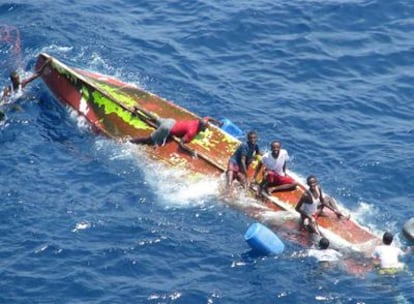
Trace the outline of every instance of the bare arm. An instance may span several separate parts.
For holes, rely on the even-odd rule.
[[[47,65],[48,64],[50,63],[52,59],[50,58],[48,58],[36,72],[30,77],[22,81],[21,85],[23,89],[28,83],[29,83],[36,79],[36,78],[40,77],[44,70]]]
[[[336,202],[334,198],[328,196],[324,196],[321,187],[319,187],[320,197],[320,201],[322,205],[322,208],[319,210],[322,211],[324,207],[326,207],[332,211],[338,216],[336,217],[343,217],[344,215],[340,210],[338,207]],[[349,219],[349,214],[348,217]]]
[[[300,209],[306,199],[306,194],[304,193],[301,197],[299,201],[295,207],[295,210],[300,213],[302,214],[302,211]]]
[[[260,161],[259,161],[255,169],[254,176],[253,175],[253,180],[256,181],[258,173],[259,173],[263,166],[262,162]]]
[[[325,207],[326,207],[331,210],[335,212],[337,211],[335,210],[334,210],[332,206],[326,202],[326,199],[324,195],[323,194],[321,187],[318,187],[320,195],[320,201],[324,208]]]
[[[216,119],[209,117],[209,122],[210,122],[219,127],[220,127],[224,124],[222,122]]]
[[[195,150],[192,149],[187,146],[185,141],[182,138],[179,142],[179,144],[180,148],[189,153],[193,156],[191,157],[197,158],[197,154]]]
[[[241,156],[241,168],[240,168],[242,173],[246,176],[247,176],[246,158],[246,156]]]

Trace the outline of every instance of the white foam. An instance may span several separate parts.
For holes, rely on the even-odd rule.
[[[147,166],[141,167],[144,171],[146,180],[150,186],[152,186],[157,194],[161,199],[160,201],[170,207],[185,207],[197,205],[203,205],[208,198],[217,195],[219,191],[219,180],[216,178],[205,178],[201,179],[196,176],[192,178],[188,178],[190,174],[186,171],[172,167],[167,167],[161,164],[147,159],[145,162]]]
[[[65,106],[68,111],[71,120],[76,122],[78,128],[83,131],[91,132],[92,127],[91,126],[91,125],[87,119],[87,118],[81,115],[74,109],[68,105],[65,105]]]
[[[50,44],[52,45],[47,46],[43,48],[42,47],[42,52],[47,53],[55,52],[60,53],[67,53],[73,50],[73,47],[69,46],[61,46],[54,44]]]
[[[128,143],[117,143],[117,142],[101,138],[96,140],[96,149],[108,156],[111,161],[124,160],[131,161],[133,166],[142,171],[145,179],[145,184],[151,187],[158,197],[157,203],[163,204],[167,208],[173,207],[178,208],[183,208],[204,205],[206,201],[212,198],[216,199],[219,192],[220,179],[212,177],[210,178],[192,173],[175,167],[170,167],[150,158],[147,149],[153,148],[147,146]]]
[[[85,230],[90,228],[91,227],[91,223],[87,221],[81,221],[77,223],[76,222],[75,228],[71,231],[73,232],[77,232],[81,230]]]

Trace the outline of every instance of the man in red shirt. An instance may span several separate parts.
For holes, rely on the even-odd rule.
[[[150,136],[146,137],[140,137],[131,139],[130,142],[137,144],[157,145],[161,145],[161,146],[165,144],[169,136],[175,136],[180,138],[179,145],[183,150],[189,152],[195,159],[198,153],[187,146],[185,144],[190,142],[198,133],[203,131],[208,128],[209,121],[219,125],[221,123],[216,120],[209,117],[206,117],[202,119],[186,120],[181,120],[177,121],[173,119],[169,118],[165,119],[161,118],[156,118],[152,115],[153,114],[149,115],[145,112],[147,116],[151,117],[151,120],[156,121],[157,129],[152,132]]]

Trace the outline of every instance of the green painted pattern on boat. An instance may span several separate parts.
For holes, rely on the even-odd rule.
[[[63,75],[71,82],[75,84],[76,84],[78,80],[78,76],[74,75],[68,68],[60,64],[56,64],[53,60],[50,64],[52,68],[54,68],[59,74]]]
[[[106,84],[98,82],[94,82],[95,85],[100,89],[121,103],[126,107],[128,108],[132,108],[137,105],[136,101],[129,94],[124,93],[121,88],[115,87],[109,84]],[[140,90],[141,96],[142,94],[141,98],[144,97],[146,98],[150,96],[150,94]],[[156,115],[155,112],[154,115]]]
[[[136,104],[135,100],[132,99],[130,95],[122,91],[122,88],[115,87],[109,84],[94,81],[94,84],[109,95],[128,107],[134,107]],[[203,147],[210,151],[210,148],[215,146],[214,141],[215,140],[211,140],[212,134],[207,129],[205,132],[201,132],[191,141]],[[221,132],[221,140],[229,144],[238,146],[239,142],[231,136],[224,132]],[[140,98],[148,98],[152,96],[152,94],[143,90],[139,90]],[[157,115],[156,112],[152,114]],[[217,140],[217,143],[221,142]]]
[[[123,92],[122,89],[113,86],[98,82],[94,82],[94,84],[107,93],[121,102],[131,107],[135,107],[136,103],[131,97],[130,95]],[[230,144],[238,144],[238,140],[233,138],[233,137],[222,131],[222,138],[226,142]],[[139,90],[140,98],[148,98],[153,95],[150,93],[145,91]],[[200,138],[200,144],[204,146],[202,141],[206,137],[208,137],[212,135],[203,135],[195,137],[196,142]],[[156,112],[152,114],[157,115]],[[201,134],[203,133],[199,133],[199,135]]]
[[[136,104],[135,100],[133,100],[129,94],[127,94],[120,89],[116,87],[98,82],[94,82],[95,85],[112,97],[121,103],[128,107],[133,108]],[[203,147],[208,150],[215,146],[214,140],[211,139],[213,133],[207,129],[206,131],[198,133],[196,137],[192,141],[192,143],[197,144]],[[223,132],[222,135],[222,139],[229,144],[238,144],[236,140],[232,137]],[[141,97],[147,98],[151,96],[151,94],[144,91],[139,91],[142,95]],[[122,116],[117,112],[118,115],[124,120],[126,119]],[[216,143],[219,143],[218,139]],[[156,115],[156,113],[153,114]]]
[[[53,64],[53,68],[66,77],[70,81],[76,85],[80,79],[83,86],[81,92],[83,97],[88,103],[92,102],[98,106],[103,108],[105,114],[108,115],[114,113],[124,121],[124,122],[137,129],[154,129],[152,127],[143,121],[131,111],[137,104],[133,97],[129,94],[125,92],[121,88],[108,84],[97,81],[86,76],[80,77],[74,72],[62,65]],[[193,139],[193,143],[203,147],[207,150],[212,150],[221,140],[228,144],[226,148],[230,153],[239,145],[238,140],[224,132],[220,132],[220,140],[216,139],[213,139],[213,133],[207,129],[205,132],[201,132]],[[138,97],[145,99],[150,98],[152,94],[142,90],[137,90],[140,96]],[[87,79],[86,84],[81,79],[84,77]],[[99,89],[97,90],[92,86],[95,86]],[[111,100],[111,98],[117,101],[116,102]],[[89,95],[92,90],[92,96]]]
[[[110,99],[103,95],[98,91],[94,90],[92,94],[93,96],[92,100],[99,106],[103,107],[105,114],[108,115],[114,113],[119,117],[125,122],[134,127],[138,129],[151,129],[153,128],[141,120],[134,114],[130,111],[125,109]],[[89,90],[83,88],[82,92],[83,94]],[[86,99],[89,100],[91,99]]]
[[[125,122],[130,125],[138,129],[153,129],[149,125],[144,122],[131,112],[123,108],[115,102],[114,102],[109,98],[105,96],[86,82],[80,81],[82,85],[81,93],[83,98],[89,103],[93,102],[104,109],[104,113],[107,115],[114,113],[118,116]],[[81,78],[65,66],[61,64],[57,64],[52,61],[50,66],[70,81],[76,85]],[[123,102],[127,104],[127,108],[135,106],[135,101],[129,98],[123,94],[114,94],[115,90],[108,86],[103,87],[101,84],[101,86],[104,92],[110,93]],[[90,98],[90,91],[92,91],[92,98]]]

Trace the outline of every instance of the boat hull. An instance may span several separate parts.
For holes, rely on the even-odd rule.
[[[176,106],[165,107],[171,103],[139,88],[119,81],[113,78],[81,70],[72,69],[54,58],[42,74],[42,78],[50,90],[62,103],[70,106],[89,121],[95,131],[111,138],[120,140],[128,138],[147,136],[155,129],[132,110],[137,106],[160,117],[188,120],[201,118],[194,114]],[[196,160],[180,148],[177,141],[171,140],[165,146],[155,148],[147,147],[149,157],[168,164],[191,172],[218,176],[226,169],[228,156],[239,144],[238,140],[213,126],[209,130],[198,135],[188,146],[197,151],[200,157]],[[36,65],[40,65],[51,56],[45,54],[40,54]],[[121,102],[112,102],[119,99]]]
[[[47,54],[40,54],[37,63],[37,67],[41,66],[48,58],[52,59],[42,74],[42,78],[52,93],[64,104],[68,105],[88,119],[94,130],[116,140],[132,137],[149,135],[154,129],[136,108],[146,110],[159,117],[186,120],[201,118],[173,103],[148,92],[134,85],[128,84],[111,77],[79,69],[69,67]],[[148,156],[167,165],[186,170],[193,175],[210,176],[220,176],[225,172],[228,160],[241,142],[217,127],[213,126],[199,135],[188,145],[197,152],[200,158],[192,159],[190,155],[180,149],[177,140],[170,140],[166,145],[157,148],[147,147],[146,151]],[[317,218],[318,224],[328,235],[339,239],[343,246],[349,246],[355,249],[362,248],[368,252],[367,244],[375,245],[378,241],[377,236],[354,220],[338,219],[333,212],[327,210],[325,216]],[[273,225],[274,230],[286,231],[286,237],[292,239],[292,233],[294,239],[303,245],[309,245],[309,236],[306,232],[297,234],[300,230],[298,226],[298,216],[294,208],[305,190],[302,184],[294,191],[277,192],[261,200],[261,206],[269,210],[285,212],[289,211],[293,217],[279,225]],[[255,218],[260,218],[262,209],[248,208],[245,211]],[[253,175],[256,162],[250,168],[249,174]]]

